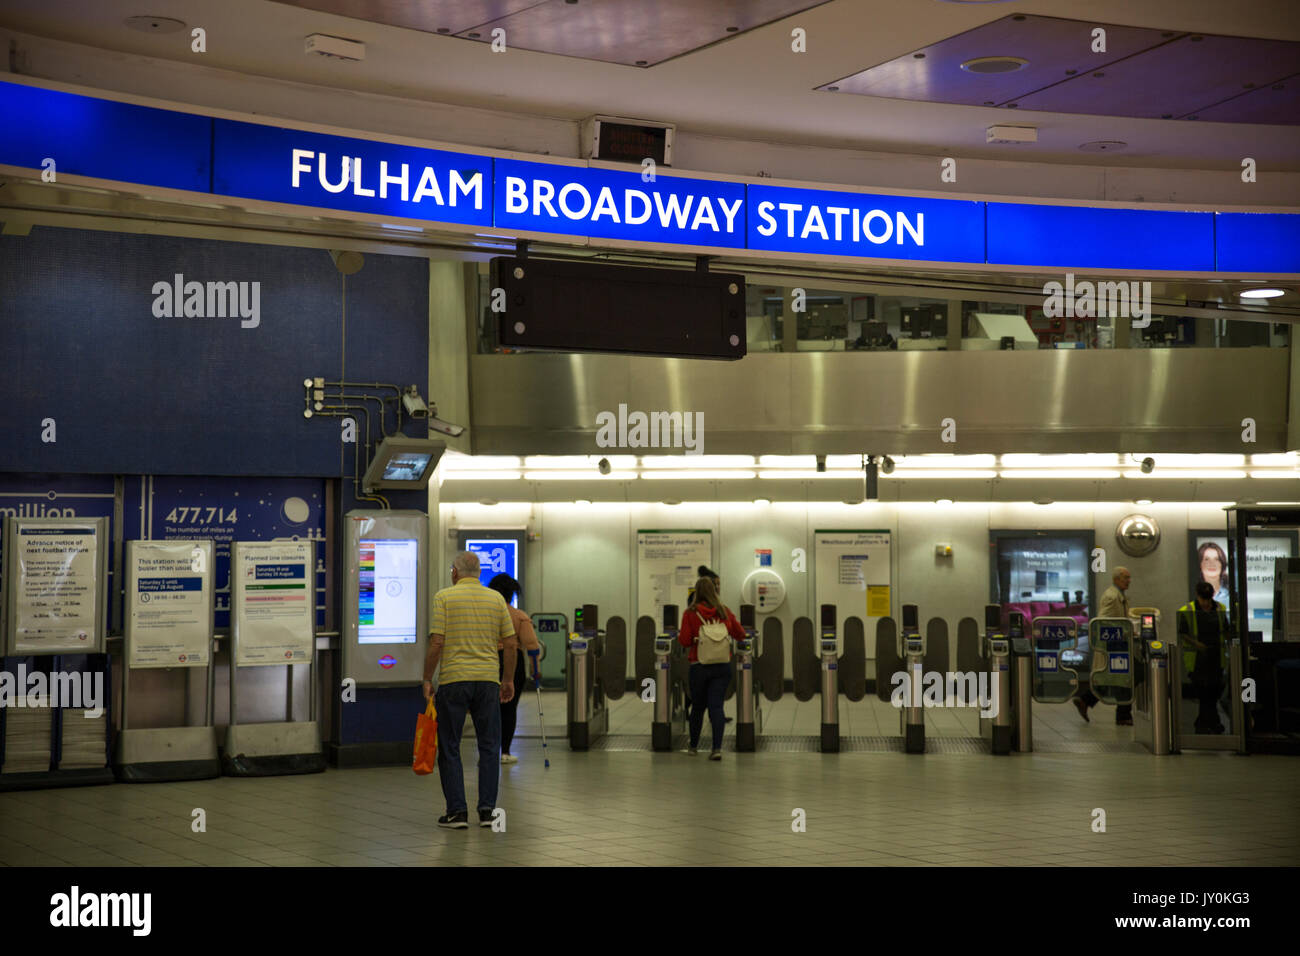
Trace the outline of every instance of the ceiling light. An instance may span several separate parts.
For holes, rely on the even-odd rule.
[[[442,479],[444,483],[455,481],[488,481],[517,480],[520,476],[519,471],[488,471],[450,470],[443,474]]]
[[[998,474],[992,470],[976,470],[972,469],[950,470],[928,469],[896,469],[890,477],[896,480],[936,479],[979,479],[984,480],[996,478]]]
[[[637,477],[635,472],[627,471],[618,471],[605,475],[596,474],[586,471],[560,471],[528,471],[524,473],[524,478],[529,481],[552,480],[586,481],[593,480],[605,481],[610,480],[630,480]]]
[[[1266,299],[1278,297],[1284,295],[1284,290],[1273,288],[1264,288],[1262,289],[1255,289],[1245,290],[1238,293],[1238,298],[1253,299]]]
[[[989,56],[974,58],[960,64],[961,69],[974,74],[1001,74],[1017,71],[1029,64],[1024,58],[1012,56]]]
[[[1136,499],[1134,503],[1141,506],[1147,506],[1153,504],[1153,501],[1150,499]]]
[[[772,503],[771,499],[765,498],[757,498],[752,502],[757,505],[769,505]]]
[[[573,502],[578,505],[591,505],[592,501],[588,499],[577,499]]]
[[[681,470],[642,471],[641,475],[642,479],[687,479],[710,480],[741,479],[753,479],[756,474],[752,471],[739,470],[731,471],[719,471],[683,469]]]
[[[1036,469],[1032,470],[1002,470],[1000,477],[1007,479],[1040,479],[1051,478],[1062,479],[1107,480],[1120,478],[1120,472],[1116,470],[1097,469],[1093,470],[1083,469]]]
[[[951,505],[955,502],[951,499],[946,498],[936,499],[935,503],[941,505]]]

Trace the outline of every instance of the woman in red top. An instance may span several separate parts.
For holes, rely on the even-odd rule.
[[[703,665],[698,662],[698,638],[702,625],[723,622],[731,639],[745,639],[745,632],[732,613],[721,603],[713,578],[701,577],[695,587],[695,603],[683,614],[678,639],[689,651],[689,677],[692,706],[689,717],[690,744],[688,753],[697,754],[706,706],[709,714],[714,744],[709,759],[720,760],[725,721],[723,702],[727,686],[731,678],[731,661]]]

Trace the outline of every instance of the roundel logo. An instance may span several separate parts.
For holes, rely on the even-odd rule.
[[[180,654],[179,657],[179,662],[183,662],[182,663],[186,661],[186,655],[184,654]]]
[[[383,669],[390,669],[397,663],[396,659],[390,655],[384,655],[378,659],[378,662]]]
[[[286,659],[291,659],[293,655],[293,651],[286,651],[284,655]]]

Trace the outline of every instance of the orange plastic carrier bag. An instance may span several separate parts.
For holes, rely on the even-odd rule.
[[[427,775],[435,770],[437,751],[437,721],[433,698],[430,696],[426,711],[417,717],[417,726],[414,745],[413,770],[417,775]]]

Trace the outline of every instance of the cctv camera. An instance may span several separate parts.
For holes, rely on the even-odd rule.
[[[419,395],[417,386],[411,384],[402,395],[402,402],[405,409],[412,419],[420,419],[429,416],[428,407]]]
[[[1154,458],[1148,457],[1143,459],[1140,465],[1140,469],[1143,474],[1150,474],[1153,470],[1155,466]]]
[[[818,473],[822,473],[826,471],[826,455],[816,455],[816,470]]]
[[[598,463],[598,469],[601,475],[609,475],[612,470],[612,466],[607,458],[602,458]]]
[[[881,470],[884,474],[891,474],[895,468],[895,462],[888,455],[882,457]]]

